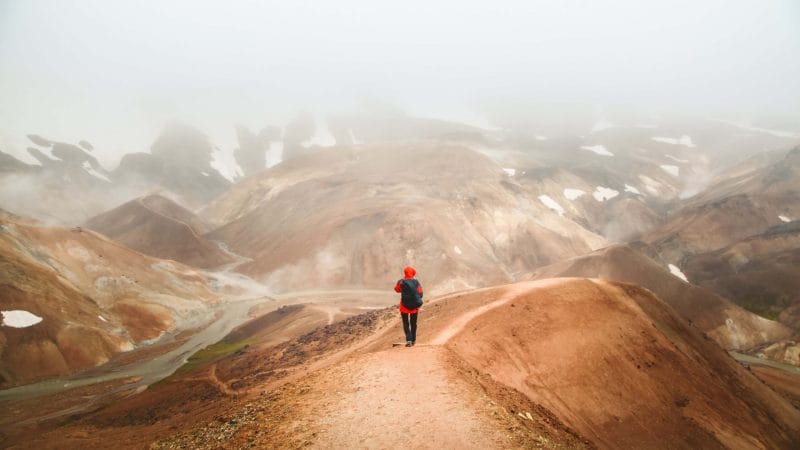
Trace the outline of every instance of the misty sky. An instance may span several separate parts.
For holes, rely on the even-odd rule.
[[[94,143],[102,162],[113,165],[119,152],[146,151],[166,119],[181,118],[205,130],[218,145],[234,146],[234,124],[242,123],[256,130],[268,124],[282,125],[301,108],[319,113],[353,108],[361,98],[384,98],[417,115],[479,119],[479,104],[509,100],[575,102],[709,113],[718,112],[800,114],[800,1],[776,1],[484,1],[222,1],[0,0],[0,150],[21,154],[27,144],[23,135],[34,132],[52,139],[73,142],[84,138]]]

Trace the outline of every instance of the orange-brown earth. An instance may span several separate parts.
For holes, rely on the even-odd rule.
[[[209,226],[188,210],[169,199],[159,195],[149,195],[126,203],[114,209],[94,217],[85,223],[86,227],[101,233],[115,241],[142,253],[159,258],[175,260],[195,267],[212,268],[231,263],[235,260],[201,235],[210,231]]]
[[[190,448],[383,447],[586,448],[795,448],[800,442],[800,412],[735,361],[696,328],[678,317],[669,306],[636,285],[586,279],[557,279],[521,283],[448,295],[426,305],[421,314],[417,347],[391,347],[401,336],[395,309],[378,310],[322,327],[291,341],[272,346],[251,346],[195,371],[179,375],[130,398],[56,428],[46,424],[25,439],[11,433],[4,444],[24,448],[68,448],[110,445],[133,448]],[[257,334],[257,326],[240,336]]]
[[[800,412],[750,374],[698,330],[677,318],[672,309],[645,290],[633,285],[586,280],[576,280],[525,293],[483,314],[456,336],[453,349],[469,363],[553,411],[567,424],[602,447],[627,448],[743,448],[751,447],[790,448],[800,443]]]
[[[0,291],[2,311],[23,310],[42,318],[41,322],[24,328],[0,327],[0,374],[3,388],[44,378],[72,373],[107,362],[114,354],[128,350],[157,338],[166,332],[190,328],[209,318],[202,313],[210,305],[218,302],[226,291],[213,285],[208,275],[180,264],[148,257],[109,240],[93,231],[77,228],[44,227],[4,218],[0,221]]]
[[[791,373],[781,369],[760,365],[751,365],[750,370],[763,380],[775,390],[789,400],[796,408],[800,408],[800,373]]]
[[[146,386],[142,384],[143,377],[134,375],[140,373],[152,380],[152,373],[135,369],[142,363],[149,364],[152,359],[183,344],[201,330],[185,330],[163,344],[142,347],[113,356],[110,361],[102,366],[82,373],[77,377],[55,381],[59,386],[63,384],[63,389],[50,389],[51,383],[45,383],[44,389],[38,389],[39,385],[23,386],[24,392],[15,392],[6,396],[7,391],[0,391],[0,398],[6,408],[0,408],[0,430],[12,435],[26,436],[37,422],[57,423],[121,400],[142,391]],[[255,318],[232,331],[208,351],[202,351],[188,364],[206,363],[216,357],[230,353],[245,346],[256,348],[274,346],[345,318],[394,303],[394,292],[340,291],[296,294],[260,303],[250,309],[250,316]],[[110,378],[103,375],[120,373],[126,376],[115,375]],[[189,355],[185,353],[176,354],[181,358]],[[85,385],[84,380],[90,380],[92,384]],[[224,384],[217,384],[225,391]],[[156,370],[161,370],[159,365],[155,365]]]

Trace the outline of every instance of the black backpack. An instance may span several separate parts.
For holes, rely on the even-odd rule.
[[[421,284],[415,279],[402,279],[400,281],[402,290],[401,293],[401,301],[404,307],[411,310],[419,308],[423,305],[423,294],[418,292],[418,288]]]

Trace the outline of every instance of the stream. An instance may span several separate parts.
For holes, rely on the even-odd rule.
[[[781,363],[765,359],[732,351],[727,352],[735,359],[740,362],[759,365],[766,366],[782,370],[794,374],[800,374],[800,367],[788,364]]]
[[[169,376],[185,363],[192,354],[221,340],[237,326],[249,320],[249,311],[254,306],[275,300],[270,297],[258,297],[245,300],[229,301],[217,305],[209,310],[209,317],[213,317],[218,313],[222,314],[189,338],[184,344],[168,352],[144,361],[137,362],[96,375],[80,374],[16,387],[0,391],[0,401],[32,397],[113,380],[131,377],[141,377],[140,381],[125,385],[125,389],[149,385]]]

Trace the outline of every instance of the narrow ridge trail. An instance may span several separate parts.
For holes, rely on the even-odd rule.
[[[331,375],[321,380],[325,389],[329,390],[332,398],[325,403],[321,410],[311,416],[316,418],[311,426],[317,433],[313,446],[322,448],[495,448],[507,446],[504,429],[490,420],[485,409],[491,407],[487,399],[482,399],[465,383],[453,376],[448,365],[446,350],[437,346],[422,346],[417,348],[376,352],[352,359],[335,369]]]
[[[548,286],[559,281],[546,280],[507,286],[501,297],[491,302],[466,311],[429,339],[422,339],[412,348],[400,347],[358,355],[341,362],[312,382],[314,394],[309,396],[303,406],[311,422],[297,422],[291,425],[298,432],[306,431],[311,446],[322,448],[506,448],[514,446],[509,420],[513,420],[505,410],[490,399],[479,386],[458,374],[456,356],[444,345],[475,318],[514,299],[519,293],[540,286]],[[424,338],[426,330],[420,328],[420,336]]]

